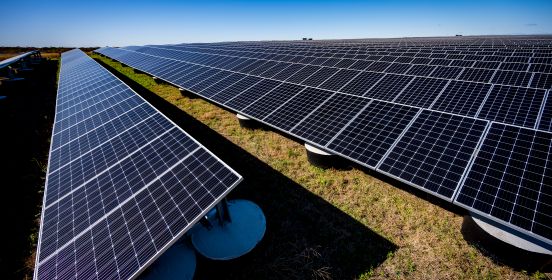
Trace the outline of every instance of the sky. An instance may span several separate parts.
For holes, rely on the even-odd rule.
[[[309,37],[316,39],[378,38],[467,35],[552,34],[552,0],[498,1],[447,1],[401,1],[397,0],[381,1],[337,1],[333,0],[305,1],[195,1],[173,0],[144,1],[140,0],[84,1],[54,1],[20,0],[16,1],[6,1],[0,5],[2,12],[0,18],[0,46],[32,46],[36,47],[53,46],[80,47],[137,45],[256,40],[291,40]]]

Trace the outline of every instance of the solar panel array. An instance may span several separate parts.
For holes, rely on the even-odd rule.
[[[35,50],[33,50],[7,59],[0,61],[0,69],[4,68],[20,61],[21,60],[26,58],[32,55],[39,54],[39,51]]]
[[[499,222],[526,236],[552,246],[552,199],[550,155],[552,98],[548,97],[552,83],[552,37],[482,37],[368,40],[259,42],[132,46],[123,48],[100,48],[97,52],[178,86],[241,114],[250,117],[321,148],[342,156]]]
[[[45,191],[35,272],[35,279],[126,279],[135,277],[181,236],[229,192],[242,178],[118,79],[80,50],[73,50],[62,54],[55,117]]]

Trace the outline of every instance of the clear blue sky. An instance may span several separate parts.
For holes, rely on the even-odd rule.
[[[120,46],[138,44],[155,44],[244,40],[264,40],[297,39],[304,37],[312,37],[316,39],[429,36],[460,34],[467,35],[502,34],[552,34],[552,0],[496,1],[333,1],[175,1],[168,0],[148,1],[54,1],[18,0],[5,2],[0,5],[2,9],[0,20],[0,46],[70,46],[74,47],[95,46]]]

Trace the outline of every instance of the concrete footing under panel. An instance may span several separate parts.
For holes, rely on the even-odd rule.
[[[199,254],[207,258],[214,260],[231,260],[244,255],[253,250],[262,239],[266,230],[266,220],[263,212],[260,207],[251,201],[238,199],[229,201],[219,205],[207,214],[204,222],[196,225],[191,231],[191,242]]]
[[[192,280],[195,273],[196,265],[196,257],[194,249],[187,242],[179,241],[174,244],[166,251],[145,271],[139,277],[146,280],[156,280],[183,279],[183,280],[187,279]]]
[[[331,154],[312,145],[305,143],[304,145],[307,153],[307,157],[309,162],[313,165],[322,168],[332,168],[341,169],[345,168],[345,160],[338,156]]]
[[[512,267],[516,269],[532,271],[538,270],[542,272],[545,271],[552,271],[552,246],[548,246],[543,242],[522,237],[506,227],[495,222],[486,219],[474,214],[464,216],[462,227],[462,234],[467,241],[475,245],[485,254],[490,256],[493,259]]]
[[[262,127],[260,126],[262,125],[258,122],[240,114],[236,114],[236,116],[238,119],[239,123],[242,128],[254,129]]]

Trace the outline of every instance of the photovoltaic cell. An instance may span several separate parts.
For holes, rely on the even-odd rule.
[[[469,118],[432,111],[424,110],[414,121],[381,164],[378,169],[393,176],[429,192],[435,193],[444,197],[451,199],[478,143],[488,122]]]

